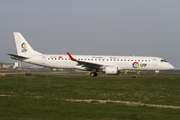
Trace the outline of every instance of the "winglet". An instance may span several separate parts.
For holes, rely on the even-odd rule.
[[[67,53],[69,57],[72,61],[76,61],[77,60],[73,58],[69,53],[68,51]]]

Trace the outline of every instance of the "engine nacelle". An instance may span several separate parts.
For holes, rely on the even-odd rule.
[[[108,74],[118,74],[118,67],[106,67],[105,71],[107,75]]]

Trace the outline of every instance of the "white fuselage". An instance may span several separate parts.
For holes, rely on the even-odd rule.
[[[121,70],[170,70],[175,68],[172,65],[161,58],[157,57],[150,57],[126,56],[105,56],[93,55],[95,56],[89,55],[90,56],[84,55],[73,55],[73,57],[77,60],[103,65],[101,68],[104,69],[105,67],[112,66],[118,67],[119,72]],[[55,68],[78,69],[87,70],[82,66],[84,65],[77,65],[79,64],[75,61],[70,60],[69,56],[67,55],[34,55],[30,56],[25,56],[30,58],[23,61],[26,62],[39,65],[48,67]]]
[[[35,51],[19,32],[14,32],[14,36],[18,55],[10,54],[8,55],[10,55],[12,59],[18,60],[30,63],[43,66],[52,68],[67,69],[79,69],[88,71],[92,71],[90,75],[91,76],[97,76],[96,72],[101,71],[105,72],[107,74],[117,74],[122,70],[155,70],[157,74],[158,70],[170,70],[175,68],[169,63],[161,58],[157,57],[147,57],[141,56],[143,57],[129,56],[112,56],[92,55],[75,55],[71,56],[67,51],[67,55],[43,55],[42,53]]]

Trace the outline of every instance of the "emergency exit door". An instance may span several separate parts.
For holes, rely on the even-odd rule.
[[[153,66],[155,67],[157,64],[157,59],[153,59]]]
[[[42,64],[45,64],[46,62],[46,57],[44,55],[42,58]]]

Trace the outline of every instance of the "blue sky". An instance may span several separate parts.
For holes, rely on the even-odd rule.
[[[0,60],[3,62],[16,62],[7,55],[7,53],[17,54],[14,39],[13,32],[20,32],[29,43],[33,49],[42,53],[51,54],[66,54],[67,51],[72,54],[81,55],[120,55],[153,56],[162,57],[172,64],[176,69],[180,69],[180,65],[179,63],[180,57],[179,53],[180,49],[180,14],[180,1],[178,0],[135,0],[90,0],[58,0],[15,0],[17,1],[9,0],[2,0],[0,6],[0,17],[1,15],[0,24],[0,38],[1,42],[0,47]]]

